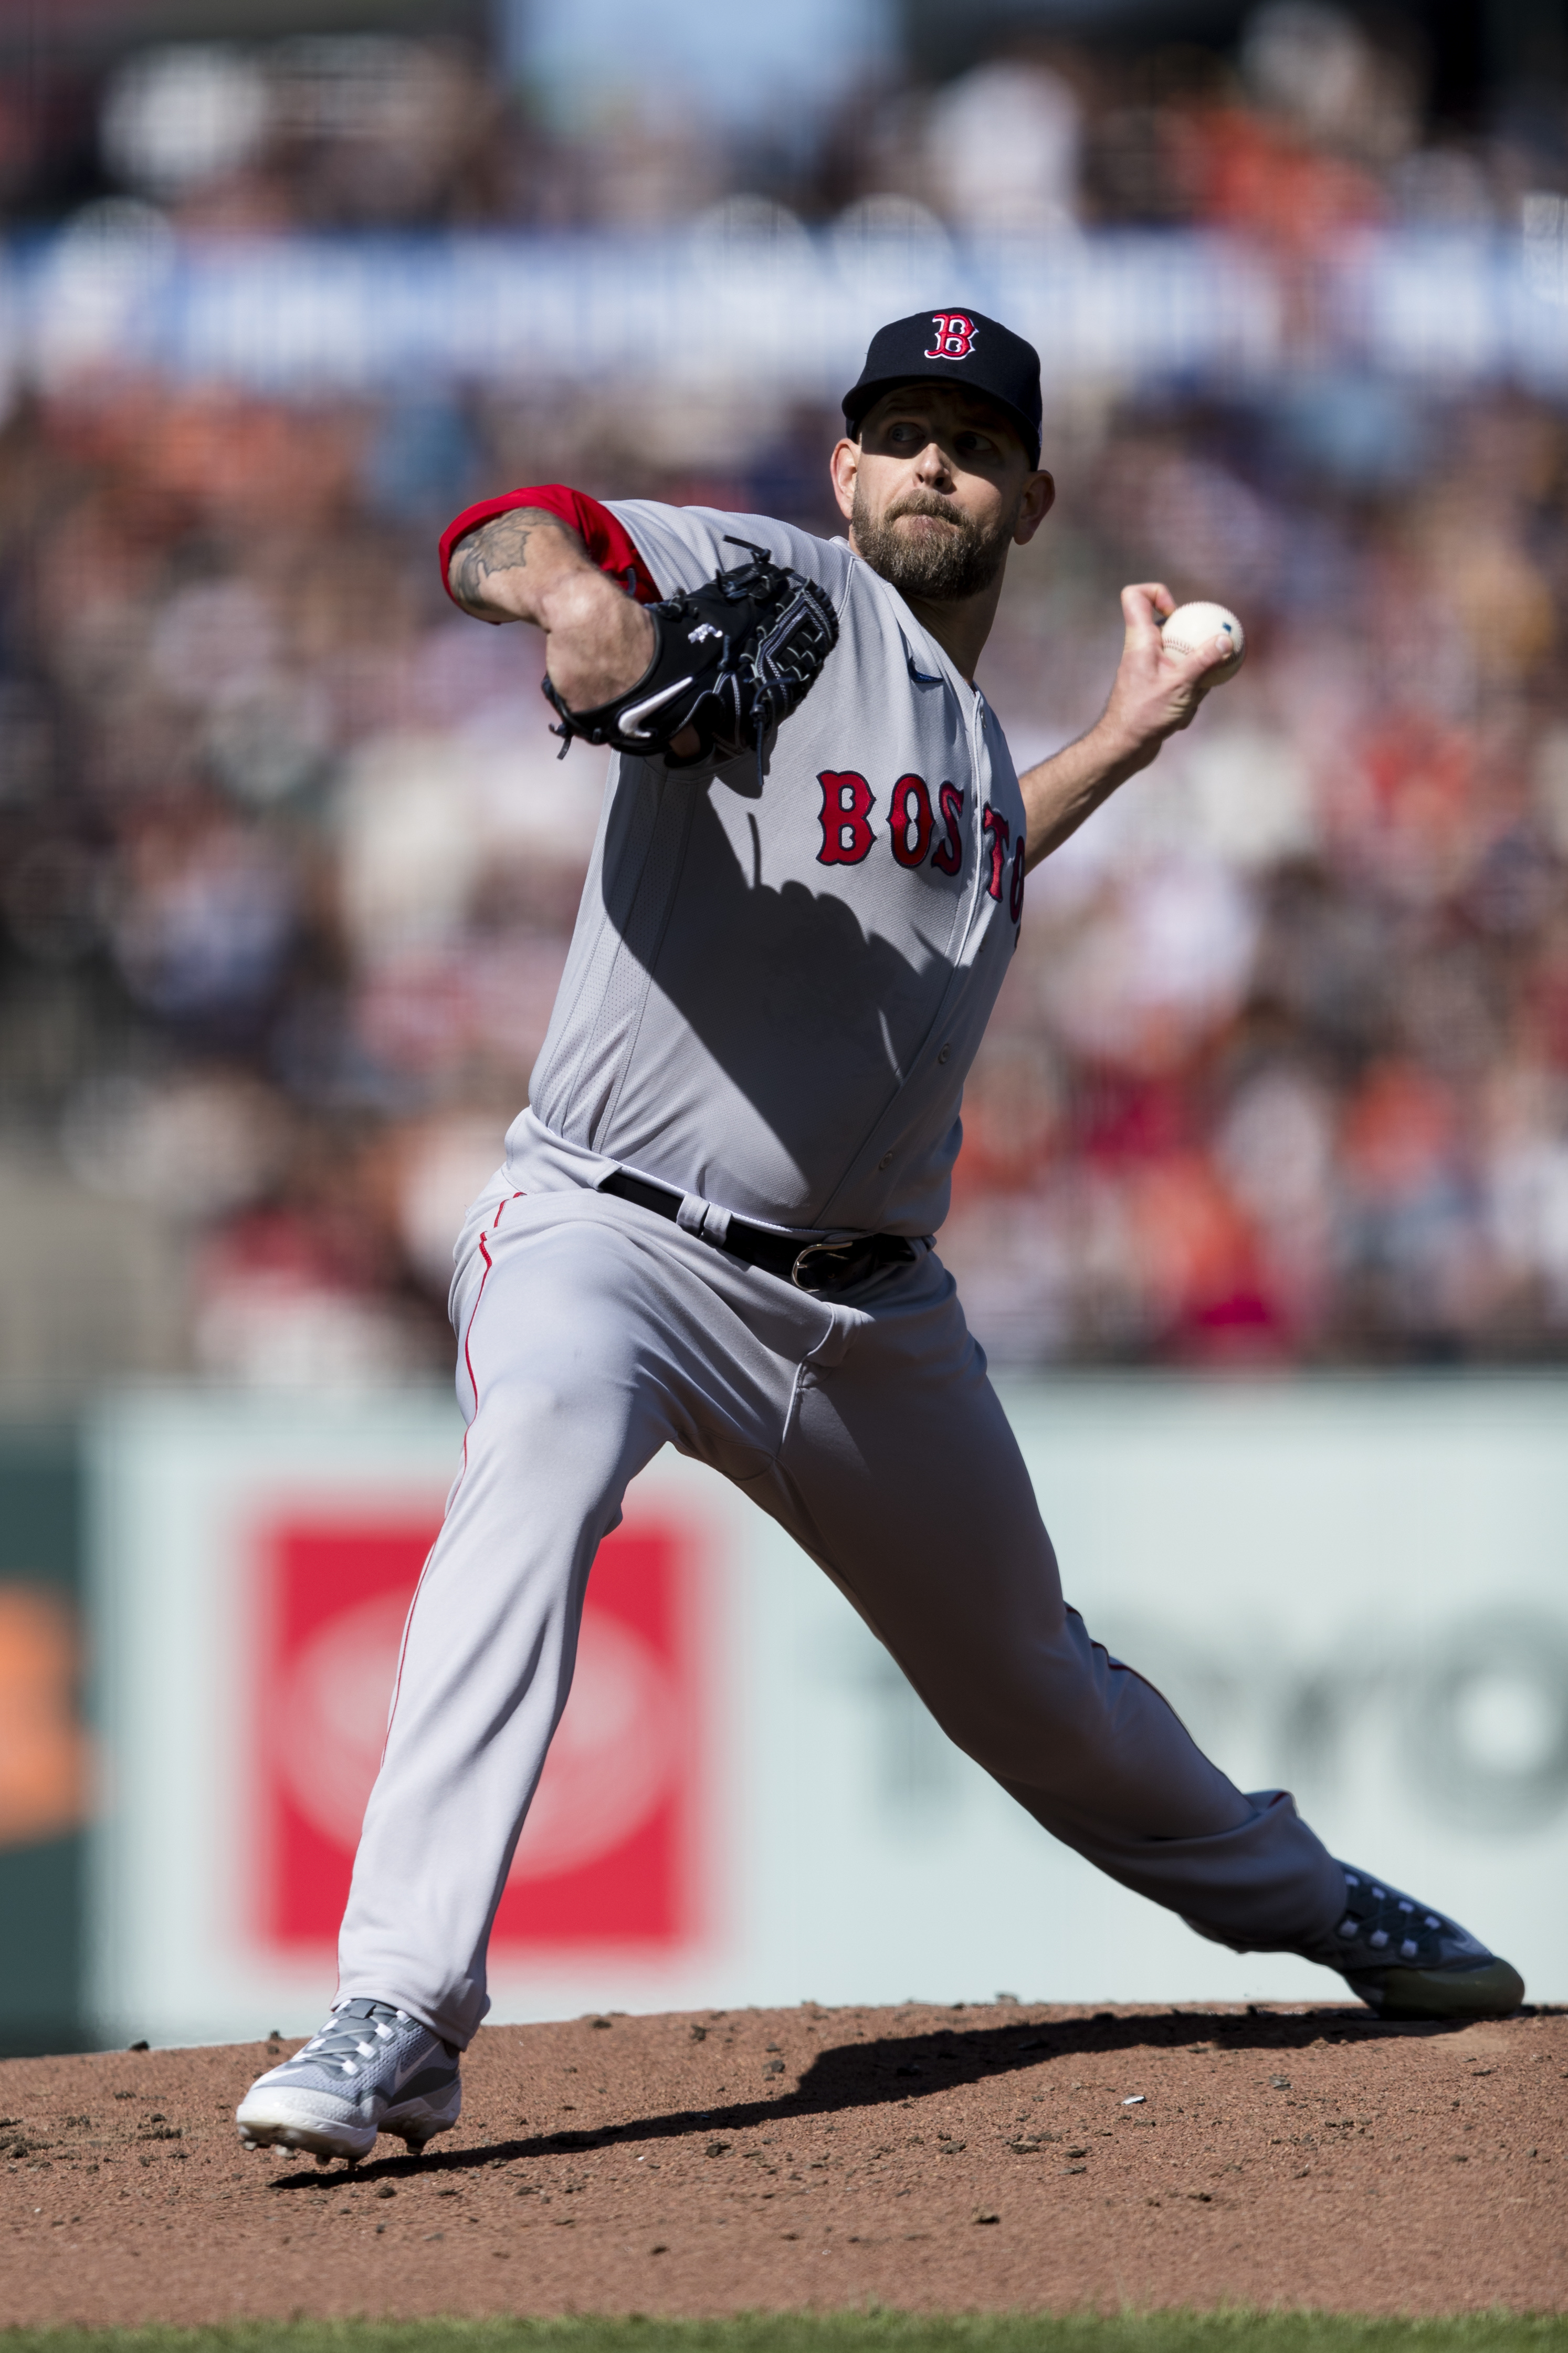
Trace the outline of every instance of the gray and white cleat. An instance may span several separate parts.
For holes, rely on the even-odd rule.
[[[368,2155],[381,2131],[401,2137],[415,2153],[433,2136],[456,2125],[462,2106],[458,2053],[423,2024],[390,2004],[362,1998],[342,2005],[298,2053],[257,2078],[236,2112],[240,2141],[248,2148],[271,2147],[355,2161]]]

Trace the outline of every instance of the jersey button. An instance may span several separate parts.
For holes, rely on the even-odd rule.
[[[890,1163],[894,1155],[894,1152],[890,1150],[883,1155],[879,1165],[879,1169],[885,1169]]]
[[[939,1051],[937,1059],[939,1064],[945,1065],[950,1058],[952,1049],[950,1044],[945,1044]]]

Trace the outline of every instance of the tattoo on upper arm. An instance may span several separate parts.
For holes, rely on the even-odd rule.
[[[545,526],[560,527],[559,519],[546,511],[522,508],[506,511],[464,536],[455,550],[448,567],[448,583],[460,604],[482,606],[487,603],[486,586],[490,576],[521,567],[525,564],[529,542],[537,531]]]

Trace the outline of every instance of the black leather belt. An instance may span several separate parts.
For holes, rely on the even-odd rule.
[[[912,1261],[917,1253],[913,1243],[905,1237],[881,1232],[834,1241],[814,1241],[803,1244],[731,1216],[721,1241],[713,1233],[702,1236],[734,1257],[807,1291],[847,1289],[890,1265]],[[673,1223],[679,1220],[682,1195],[617,1170],[603,1181],[598,1189],[647,1209]]]

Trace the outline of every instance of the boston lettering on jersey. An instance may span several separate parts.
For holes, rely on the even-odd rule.
[[[927,862],[944,874],[955,877],[961,873],[963,850],[962,789],[949,782],[937,788],[944,830],[933,849],[936,822],[929,789],[923,777],[912,773],[900,776],[892,790],[887,839],[896,861],[907,870]],[[877,798],[866,777],[853,770],[823,770],[817,776],[822,794],[820,865],[859,865],[871,852],[879,834],[871,820]],[[987,869],[985,887],[991,899],[1000,902],[1011,848],[1011,871],[1007,889],[1009,913],[1015,924],[1021,919],[1025,878],[1025,842],[1021,830],[1016,843],[1008,818],[988,803],[981,816]]]
[[[928,786],[919,774],[904,774],[892,789],[889,837],[894,859],[905,870],[920,867],[931,853],[931,865],[946,875],[958,876],[963,866],[963,792],[950,782],[938,788],[944,830],[933,854],[931,847],[936,823]],[[857,865],[869,854],[877,836],[869,819],[877,798],[866,778],[854,771],[824,770],[817,776],[823,797],[820,818],[823,839],[817,862],[826,865]]]

